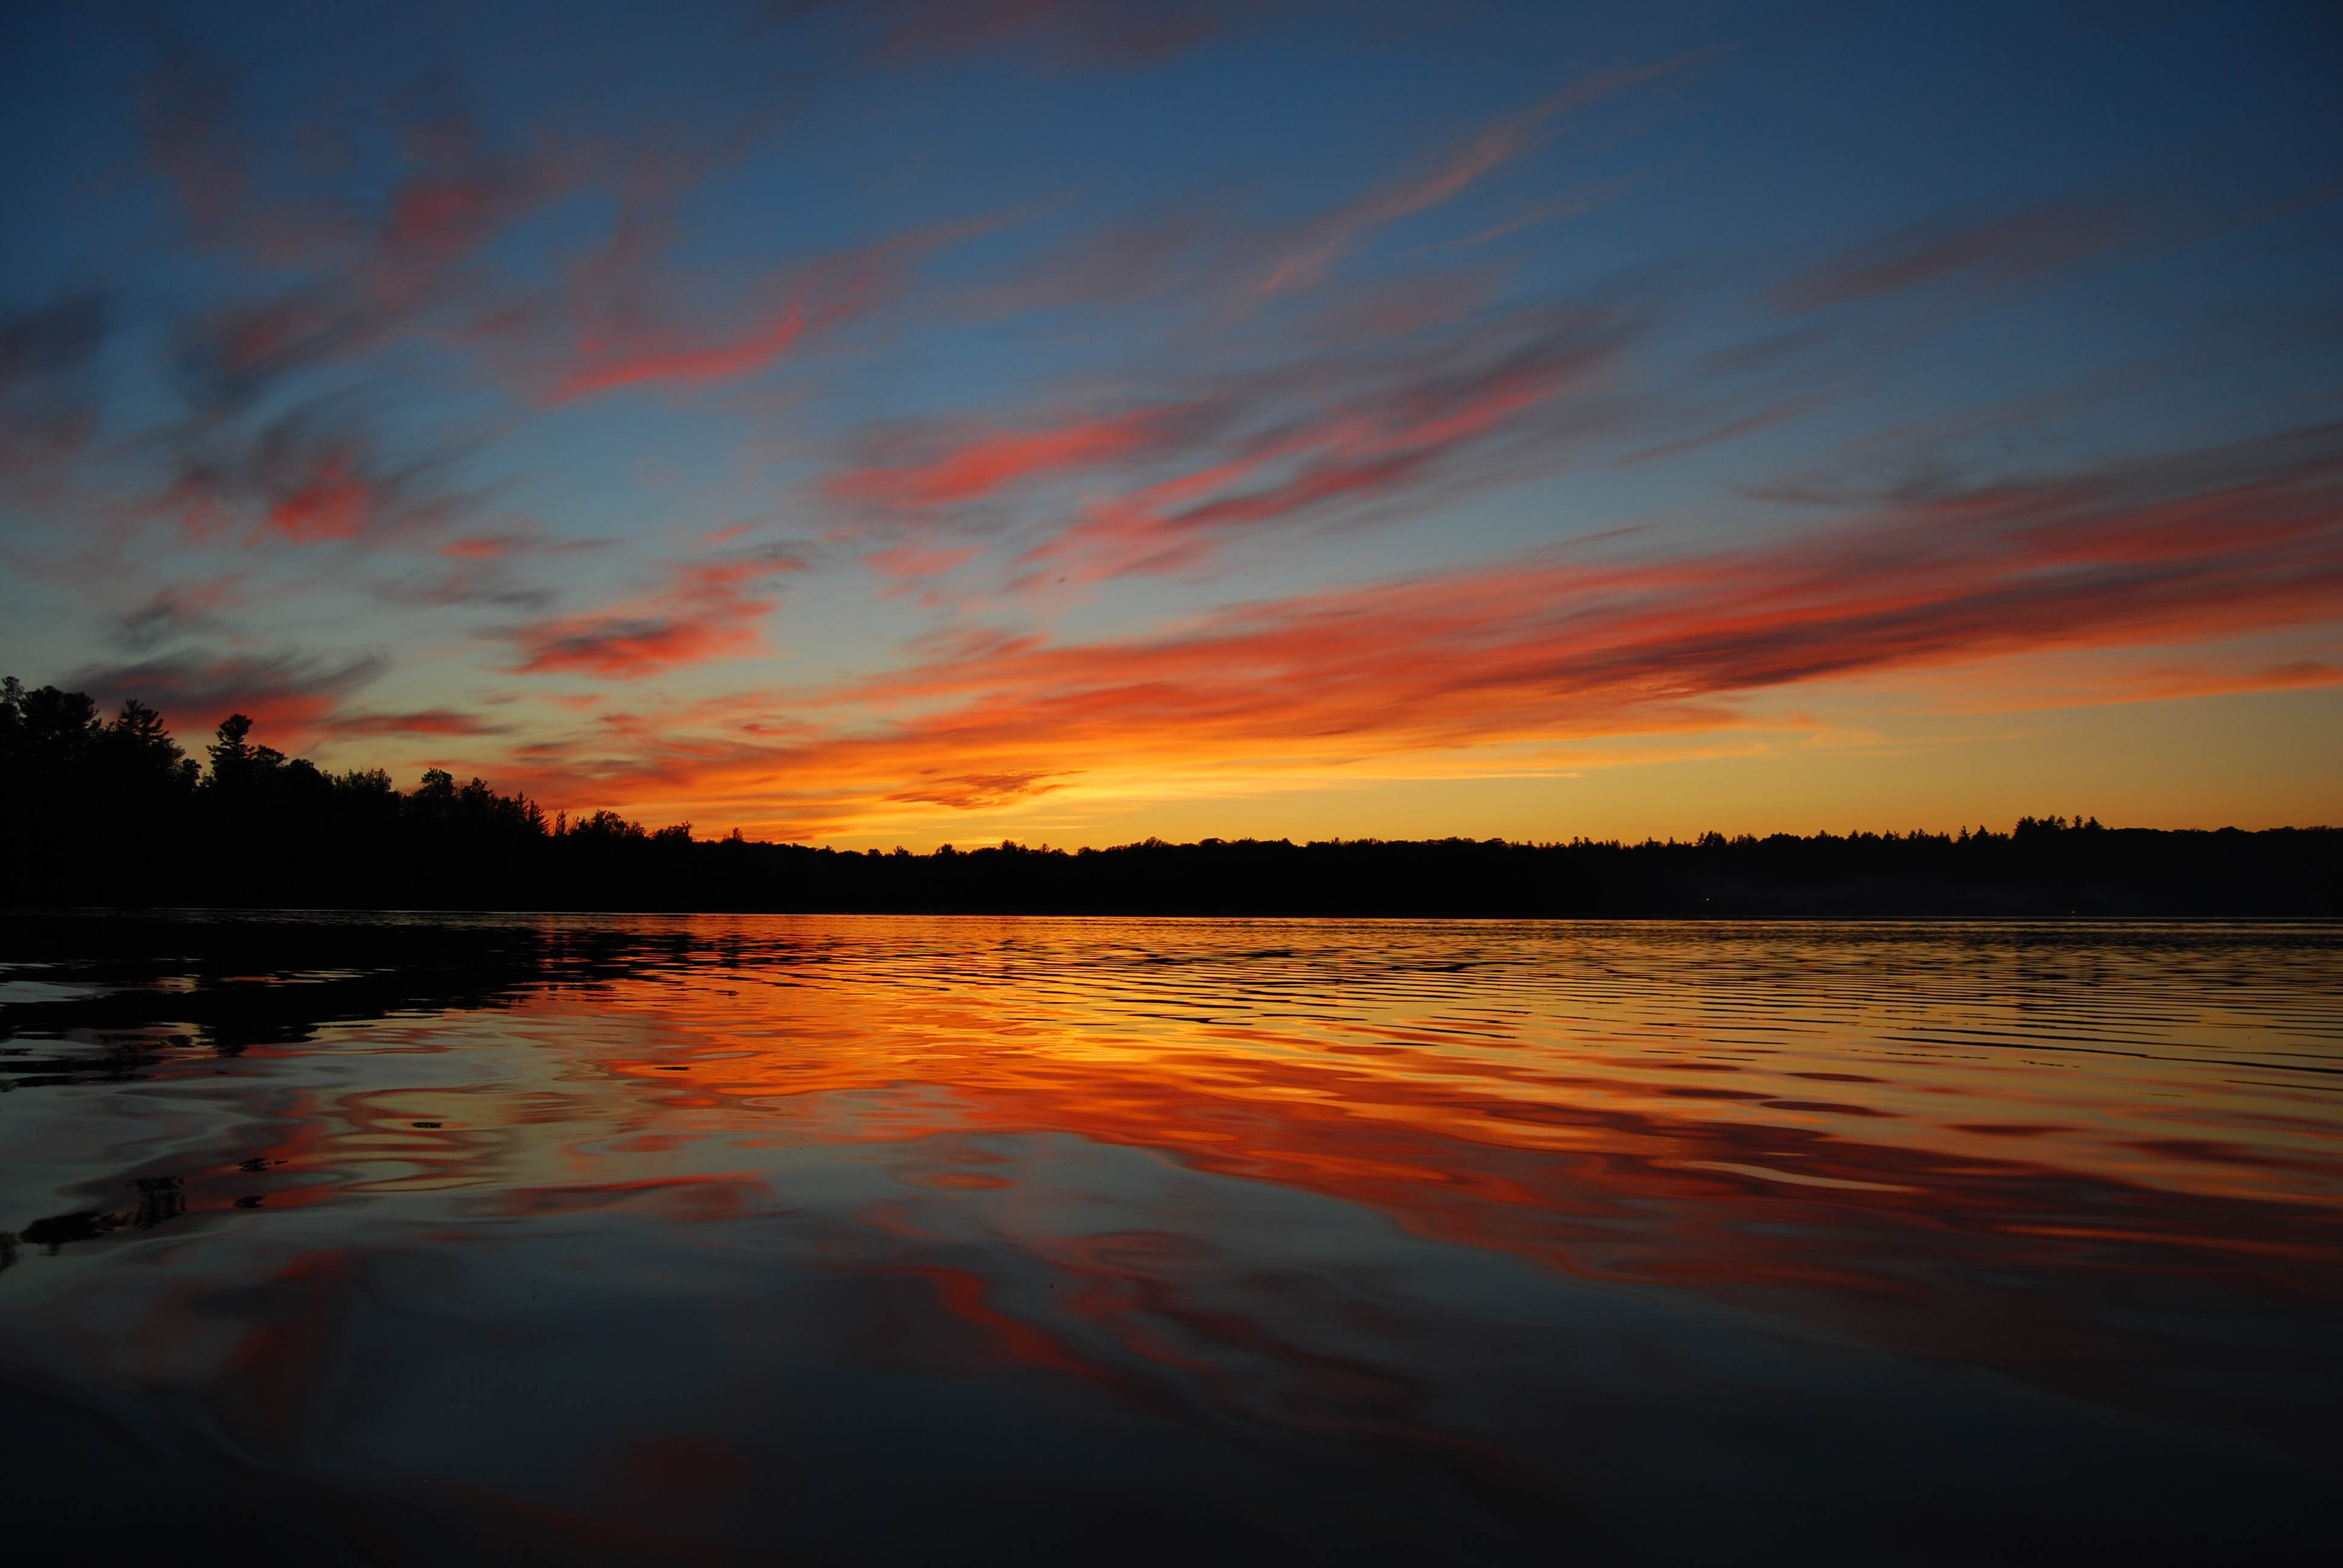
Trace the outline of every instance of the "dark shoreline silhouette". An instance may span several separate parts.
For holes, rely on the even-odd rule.
[[[1014,845],[915,854],[692,837],[689,823],[650,830],[604,809],[575,821],[437,769],[405,793],[379,769],[331,773],[252,740],[252,720],[235,714],[221,724],[202,764],[185,755],[153,709],[133,700],[105,720],[86,695],[9,682],[0,691],[0,810],[10,829],[3,906],[634,910],[818,912],[1792,918],[1888,916],[2154,916],[2329,917],[2343,915],[2343,829],[2324,827],[2250,831],[2109,829],[2078,817],[2022,818],[2011,830],[1704,837],[1689,841],[1225,840],[1141,843],[1074,851]]]

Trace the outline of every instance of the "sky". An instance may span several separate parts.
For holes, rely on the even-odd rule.
[[[1598,838],[1972,826],[2056,812],[2162,827],[2343,823],[2343,14],[2330,5],[1436,5],[1000,0],[594,6],[20,5],[0,31],[0,673],[156,705],[191,748],[238,709],[263,740],[330,768],[447,769],[560,808],[853,848],[1254,837]]]

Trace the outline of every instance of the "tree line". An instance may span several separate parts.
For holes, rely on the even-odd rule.
[[[1534,844],[1492,840],[1157,840],[1073,851],[1016,845],[919,854],[695,838],[688,822],[649,829],[609,810],[549,817],[535,801],[434,769],[405,792],[379,768],[331,772],[255,741],[247,716],[224,719],[200,761],[186,754],[153,709],[133,699],[106,718],[85,693],[0,683],[0,812],[9,844],[0,902],[11,905],[770,910],[793,911],[1565,916],[2343,915],[2343,829],[2184,831],[2109,829],[2082,816],[2023,817],[2010,831],[1884,832]]]

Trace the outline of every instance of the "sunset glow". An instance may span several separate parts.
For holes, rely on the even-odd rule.
[[[902,4],[518,10],[420,28],[402,12],[163,8],[139,26],[70,6],[10,23],[0,309],[0,673],[150,704],[192,745],[232,709],[320,765],[478,775],[557,809],[849,847],[1250,837],[1601,837],[1999,823],[2053,808],[2141,826],[2302,825],[2343,818],[2343,34],[2318,6],[2046,15],[2035,8],[1641,8]]]

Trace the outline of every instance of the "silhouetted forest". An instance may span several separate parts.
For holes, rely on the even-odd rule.
[[[435,769],[405,792],[380,769],[331,773],[253,740],[251,719],[236,714],[221,723],[201,762],[186,755],[152,709],[130,700],[110,719],[84,693],[0,687],[0,809],[8,826],[4,903],[17,905],[1136,913],[1746,917],[2064,914],[2343,915],[2343,829],[2174,831],[2103,828],[2095,819],[2023,818],[2012,830],[1704,837],[1682,842],[1422,840],[1147,842],[1073,851],[1006,844],[971,850],[856,852],[740,839],[695,840],[688,823],[649,830],[609,811],[551,819],[533,801]]]

